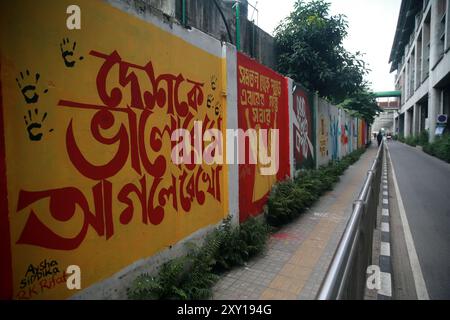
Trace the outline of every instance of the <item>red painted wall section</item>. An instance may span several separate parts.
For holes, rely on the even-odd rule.
[[[252,164],[248,162],[239,165],[239,199],[240,221],[244,222],[251,216],[256,216],[262,212],[273,184],[290,176],[289,149],[289,120],[288,97],[288,80],[274,71],[264,66],[242,54],[238,53],[237,59],[238,113],[238,126],[245,132],[248,128],[258,130],[263,129],[279,129],[279,168],[275,176],[261,176],[259,164]],[[247,143],[245,152],[247,161],[250,153]]]
[[[12,298],[12,272],[11,255],[9,214],[8,209],[7,189],[6,170],[5,147],[4,128],[3,105],[1,74],[2,70],[0,63],[0,257],[1,255],[0,264],[0,299],[4,300]]]

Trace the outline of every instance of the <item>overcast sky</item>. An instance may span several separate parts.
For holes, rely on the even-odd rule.
[[[389,74],[390,66],[388,62],[397,23],[401,0],[328,0],[331,5],[331,14],[346,14],[349,25],[349,34],[344,43],[346,49],[352,52],[359,51],[366,54],[364,59],[372,71],[366,79],[372,83],[372,89],[375,91],[388,91],[394,89],[394,74]],[[272,34],[274,29],[283,18],[287,17],[292,10],[295,0],[248,0],[253,6],[257,1],[257,7],[259,11],[259,26],[266,31]],[[252,9],[249,7],[249,17],[252,13]]]

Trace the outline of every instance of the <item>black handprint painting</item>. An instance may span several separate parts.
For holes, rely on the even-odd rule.
[[[76,58],[75,60],[74,55],[76,48],[76,44],[78,44],[74,41],[72,45],[69,39],[70,38],[65,38],[60,45],[61,53],[65,66],[69,68],[73,68],[74,67],[76,63]],[[83,56],[79,56],[79,60],[84,60]]]
[[[43,138],[42,125],[43,123],[47,117],[47,113],[46,112],[40,117],[38,108],[34,109],[34,115],[32,110],[28,110],[28,114],[24,117],[26,127],[29,137],[30,141],[39,141]],[[49,132],[53,132],[52,128]]]
[[[215,106],[215,107],[214,111],[216,116],[219,117],[221,114],[221,109],[222,107],[220,103],[218,101]]]
[[[214,91],[218,90],[217,89],[217,85],[218,79],[216,75],[212,75],[210,78],[210,82],[211,90],[213,91],[212,94],[208,94],[207,100],[207,104],[206,105],[208,109],[212,109],[213,112],[216,117],[220,117],[221,115],[221,105],[219,101],[215,102],[217,97],[214,96]]]
[[[209,94],[207,98],[207,107],[209,110],[212,106],[213,101],[214,103],[214,98],[212,94]]]
[[[40,92],[47,93],[48,89],[42,91],[39,85],[40,75],[39,73],[31,73],[28,69],[24,72],[20,72],[20,75],[16,79],[17,84],[24,99],[27,105],[31,105],[32,104],[37,106],[33,109],[29,109],[27,113],[24,117],[25,124],[29,139],[32,141],[40,141],[43,136],[43,123],[47,117],[47,112],[42,115],[39,115],[38,103],[40,99]],[[54,131],[52,129],[50,132]]]
[[[37,103],[39,99],[39,95],[37,91],[37,87],[41,74],[37,73],[33,76],[27,69],[24,76],[24,72],[20,72],[20,77],[16,78],[16,81],[27,104],[33,104]],[[46,93],[49,91],[45,88],[44,93]]]
[[[212,74],[210,81],[211,79],[211,87],[214,92],[217,88],[217,83],[218,79],[217,76],[213,75]]]

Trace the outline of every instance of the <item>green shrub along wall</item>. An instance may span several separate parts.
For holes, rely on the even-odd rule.
[[[287,180],[277,185],[273,190],[269,198],[268,205],[268,210],[266,214],[266,220],[272,226],[278,227],[288,223],[303,213],[313,204],[327,191],[331,190],[334,184],[339,181],[339,178],[349,166],[357,161],[366,149],[359,149],[337,161],[333,161],[327,166],[322,167],[316,170],[303,171],[294,181]]]
[[[269,226],[262,217],[257,218],[250,218],[245,222],[238,226],[232,224],[230,219],[226,219],[223,224],[212,232],[201,247],[191,246],[189,255],[172,260],[162,265],[158,274],[154,277],[148,274],[144,274],[136,278],[128,290],[128,297],[135,300],[150,299],[175,299],[190,300],[209,299],[212,294],[212,287],[222,272],[242,265],[247,261],[264,250],[269,234]]]
[[[423,146],[427,145],[429,140],[429,136],[428,131],[423,131],[417,136],[411,136],[407,138],[405,138],[402,136],[398,139],[402,142],[414,147],[420,145],[418,146]]]
[[[436,140],[432,143],[428,144],[428,143],[423,146],[423,150],[427,153],[438,158],[447,162],[450,163],[450,134],[445,134],[444,136],[440,137],[436,137]]]

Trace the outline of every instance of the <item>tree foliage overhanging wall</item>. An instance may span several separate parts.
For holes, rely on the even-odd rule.
[[[354,54],[346,50],[344,46],[344,40],[347,36],[348,24],[345,15],[330,15],[330,4],[325,0],[313,0],[309,1],[297,0],[291,13],[275,30],[275,34],[278,56],[278,71],[290,77],[304,86],[312,92],[317,92],[321,96],[335,104],[341,104],[343,108],[352,112],[354,116],[363,118],[372,123],[377,112],[381,111],[378,107],[375,97],[372,93],[365,78],[369,71],[363,60],[363,55],[358,52]]]

